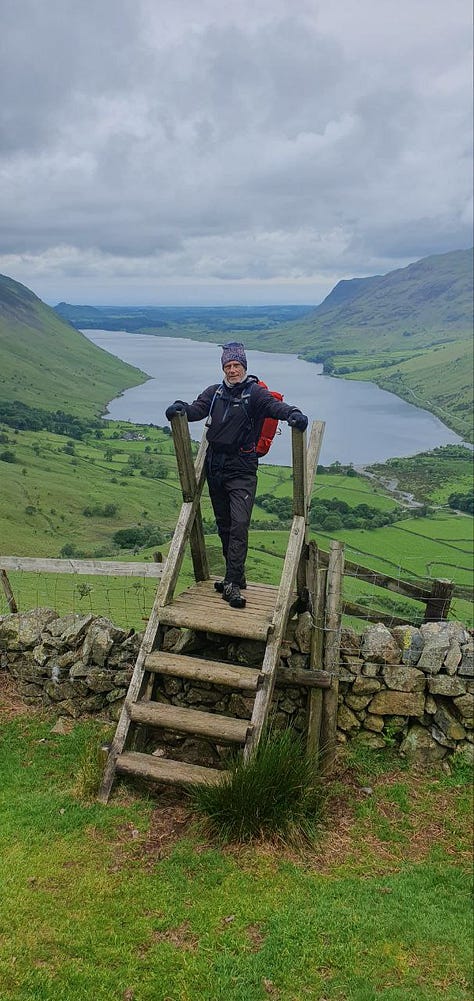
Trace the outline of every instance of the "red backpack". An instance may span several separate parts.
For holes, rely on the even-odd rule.
[[[256,443],[256,453],[259,458],[267,454],[272,444],[274,438],[278,431],[278,420],[270,417],[266,417],[263,422],[258,440]],[[283,401],[283,395],[277,391],[273,391],[269,390],[270,394],[279,401]],[[262,380],[258,380],[258,384],[264,388],[268,389],[268,386]]]

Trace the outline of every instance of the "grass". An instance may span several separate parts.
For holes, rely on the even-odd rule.
[[[277,732],[268,732],[262,739],[253,757],[248,762],[239,757],[231,761],[226,778],[218,784],[198,787],[192,792],[192,800],[198,812],[204,815],[213,836],[224,842],[244,842],[270,835],[298,838],[305,835],[317,817],[320,792],[315,783],[313,767],[300,741],[290,729]]]
[[[329,786],[319,842],[296,855],[282,843],[263,842],[238,850],[216,848],[186,824],[174,837],[164,837],[165,818],[181,816],[183,802],[171,806],[170,798],[139,796],[125,785],[118,786],[107,808],[77,795],[76,768],[93,741],[104,735],[100,721],[76,721],[69,735],[51,734],[52,719],[29,712],[3,721],[1,740],[0,829],[0,995],[3,1001],[123,1001],[246,1001],[318,999],[333,1001],[467,1001],[471,996],[471,916],[469,894],[470,791],[457,777],[434,773],[419,777],[398,768],[394,757],[358,751]],[[370,783],[372,796],[361,790]]]

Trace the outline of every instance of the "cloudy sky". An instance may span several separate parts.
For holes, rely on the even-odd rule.
[[[340,278],[383,273],[427,255],[469,246],[472,242],[471,77],[471,2],[465,0],[242,0],[42,0],[1,0],[2,26],[0,69],[0,271],[22,281],[48,302],[213,304],[236,303],[319,302]]]

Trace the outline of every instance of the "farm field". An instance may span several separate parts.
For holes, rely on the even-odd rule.
[[[151,561],[157,548],[164,556],[175,525],[181,499],[172,439],[160,429],[105,421],[103,431],[80,441],[46,432],[4,430],[1,449],[14,454],[15,461],[1,461],[0,522],[3,554],[22,556],[79,556]],[[376,530],[356,529],[311,532],[326,551],[332,537],[345,541],[347,559],[405,579],[438,576],[452,578],[457,584],[472,584],[472,517],[443,508],[424,518],[407,518]],[[140,579],[85,577],[11,573],[10,579],[20,608],[51,605],[61,612],[72,611],[105,614],[122,625],[141,629],[151,609],[156,584]],[[363,503],[383,513],[394,511],[398,504],[380,480],[386,479],[377,466],[377,480],[322,469],[315,478],[313,501],[339,499],[353,508]],[[253,515],[248,564],[248,578],[276,584],[280,577],[288,531],[262,528],[277,517],[257,504]],[[463,449],[460,455],[422,458],[423,478],[414,482],[423,492],[439,490],[438,466],[450,474],[452,489],[461,489],[467,470],[468,453]],[[348,600],[364,602],[399,616],[420,607],[346,576],[345,595]],[[261,464],[258,496],[291,497],[292,483],[290,468]],[[202,504],[212,573],[221,574],[223,565],[217,537],[212,534],[213,517],[206,489]],[[155,532],[154,543],[119,549],[112,539],[116,531],[130,527]],[[468,603],[455,600],[452,615],[471,623],[472,610]],[[191,561],[186,557],[178,587],[183,588],[192,580]],[[405,481],[409,482],[409,468],[416,469],[415,460],[402,460]],[[8,611],[5,596],[0,588],[0,615]],[[393,463],[381,468],[390,477]]]

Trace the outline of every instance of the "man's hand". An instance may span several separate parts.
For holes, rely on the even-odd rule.
[[[186,413],[186,408],[184,404],[180,401],[176,401],[168,407],[165,412],[165,415],[168,420],[170,420],[178,414]]]
[[[300,411],[296,410],[289,416],[287,422],[290,427],[293,427],[302,432],[306,430],[308,424],[308,420],[307,416]]]

